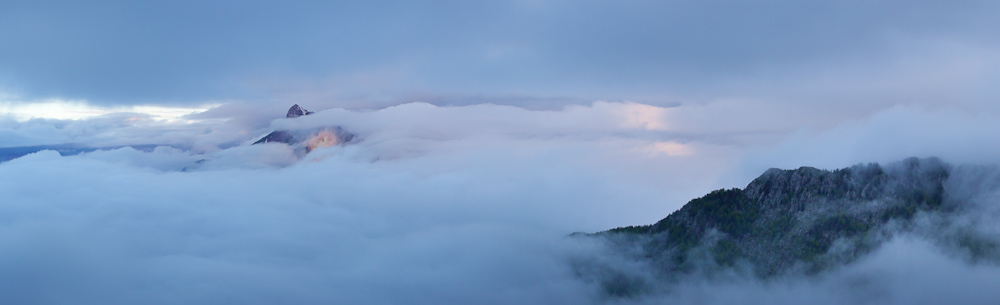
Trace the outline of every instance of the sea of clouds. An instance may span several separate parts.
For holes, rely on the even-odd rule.
[[[661,107],[629,102],[599,102],[549,111],[488,104],[448,107],[414,102],[375,110],[330,109],[297,119],[257,120],[239,117],[238,107],[223,106],[178,122],[162,122],[134,113],[109,114],[85,120],[0,119],[2,147],[72,143],[96,146],[164,144],[148,153],[127,147],[65,156],[46,150],[0,164],[0,304],[625,304],[848,304],[994,304],[1000,301],[1000,269],[995,263],[971,261],[962,253],[920,232],[892,238],[876,252],[850,265],[818,275],[760,281],[736,273],[665,284],[661,292],[630,298],[606,297],[598,283],[577,274],[580,262],[594,262],[641,275],[652,272],[641,262],[617,256],[598,240],[568,237],[569,233],[656,222],[688,201],[717,188],[743,186],[769,167],[813,166],[832,169],[864,162],[888,162],[912,156],[938,156],[951,163],[997,164],[1000,122],[995,116],[956,109],[887,108],[858,119],[806,129],[795,128],[808,116],[783,123],[772,114],[748,108],[736,115],[725,107],[693,106]],[[978,202],[977,218],[961,218],[962,225],[933,226],[974,230],[997,241],[997,170],[977,167],[963,171],[952,187]],[[300,155],[284,144],[247,145],[273,129],[303,129],[339,125],[359,138],[353,142]],[[927,223],[941,224],[928,215]]]

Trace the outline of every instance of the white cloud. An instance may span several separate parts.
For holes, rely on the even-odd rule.
[[[292,120],[276,119],[271,127],[285,129],[338,125],[361,137],[356,143],[319,149],[301,158],[284,145],[241,145],[225,149],[224,143],[252,139],[252,132],[238,133],[244,123],[217,121],[177,126],[123,124],[114,115],[73,122],[51,120],[7,121],[20,136],[33,129],[44,139],[72,139],[96,144],[150,139],[216,147],[210,151],[162,147],[147,153],[127,148],[63,157],[48,150],[0,164],[0,216],[0,244],[11,250],[0,254],[1,282],[6,285],[6,300],[12,303],[263,303],[559,303],[632,302],[729,303],[740,299],[752,303],[793,303],[824,294],[831,303],[921,300],[902,295],[910,287],[925,287],[937,276],[980,279],[984,283],[964,286],[969,301],[997,299],[984,287],[996,280],[989,266],[973,267],[918,242],[899,240],[866,261],[819,279],[771,283],[740,279],[675,286],[680,292],[643,299],[601,299],[597,285],[575,277],[568,261],[584,256],[603,256],[599,246],[564,237],[568,233],[655,222],[691,199],[718,187],[743,186],[765,166],[794,167],[805,165],[832,167],[863,161],[938,153],[953,163],[993,159],[975,149],[994,137],[992,116],[953,111],[895,108],[826,129],[775,136],[776,140],[762,142],[728,141],[745,121],[718,120],[718,128],[695,134],[695,115],[710,117],[719,106],[663,108],[637,104],[604,102],[553,111],[531,111],[511,106],[485,105],[442,107],[416,102],[373,111],[329,110]],[[922,291],[930,301],[946,291],[932,287]],[[905,271],[927,263],[932,267],[912,274]],[[914,260],[897,260],[897,255],[918,255]]]
[[[889,162],[909,157],[927,157],[936,156],[953,163],[1000,164],[1000,159],[993,152],[1000,149],[1000,126],[996,113],[986,112],[974,112],[948,107],[928,107],[897,106],[873,113],[867,118],[845,121],[832,127],[821,129],[802,129],[788,135],[774,144],[753,146],[746,154],[744,163],[746,173],[740,175],[745,179],[769,167],[794,168],[801,166],[813,166],[821,168],[839,168],[865,162]]]
[[[153,105],[136,105],[112,107],[104,107],[91,105],[85,101],[75,100],[67,100],[49,99],[51,100],[26,102],[6,101],[0,102],[0,114],[4,114],[20,121],[35,119],[78,120],[86,119],[114,113],[134,113],[160,121],[171,123],[176,122],[191,122],[183,117],[193,114],[203,112],[211,108],[219,106],[219,104],[209,104],[196,107],[172,107]]]

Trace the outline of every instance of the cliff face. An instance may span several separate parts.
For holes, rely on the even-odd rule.
[[[309,115],[315,113],[313,112],[305,109],[296,104],[295,104],[287,111],[286,118],[296,118],[305,115]]]
[[[598,235],[642,237],[631,239],[641,241],[644,256],[668,273],[684,272],[692,270],[692,250],[703,250],[721,267],[738,263],[749,263],[759,276],[766,277],[782,273],[792,268],[803,268],[807,271],[819,271],[832,264],[848,262],[876,247],[880,240],[871,236],[889,222],[904,223],[912,218],[917,211],[941,209],[944,199],[943,182],[948,178],[951,167],[937,159],[920,159],[912,158],[885,166],[870,164],[830,171],[807,167],[791,170],[770,169],[742,189],[717,190],[689,202],[679,210],[652,225],[615,228]],[[836,242],[841,246],[835,251],[830,251]]]

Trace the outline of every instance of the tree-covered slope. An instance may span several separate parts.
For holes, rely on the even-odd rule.
[[[933,158],[923,159],[910,158],[900,162],[886,165],[870,164],[830,171],[807,167],[790,170],[770,169],[742,189],[722,189],[692,200],[678,210],[652,225],[622,227],[595,234],[640,242],[643,256],[667,273],[682,273],[691,271],[695,264],[692,255],[709,256],[718,266],[749,265],[759,277],[776,275],[794,268],[810,272],[821,271],[832,264],[849,262],[877,247],[879,240],[872,234],[889,223],[904,225],[919,211],[940,210],[944,201],[944,181],[948,178],[951,166]],[[829,252],[836,242],[841,245],[835,256]]]

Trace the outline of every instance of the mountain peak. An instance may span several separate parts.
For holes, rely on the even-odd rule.
[[[304,115],[308,115],[314,113],[303,108],[296,104],[294,104],[288,111],[286,115],[286,118],[296,118]]]
[[[275,130],[251,144],[253,145],[267,143],[282,143],[294,146],[299,151],[303,153],[307,153],[317,148],[332,146],[349,142],[354,139],[354,135],[344,130],[340,126],[330,126],[306,129]],[[315,113],[294,104],[287,112],[286,118],[294,118]]]
[[[877,247],[879,230],[891,222],[906,223],[912,220],[918,211],[931,212],[941,210],[945,198],[944,181],[949,177],[952,166],[936,158],[911,158],[883,165],[875,163],[861,164],[831,171],[809,167],[785,170],[773,168],[766,171],[743,189],[738,188],[718,190],[692,200],[655,224],[615,228],[602,233],[645,238],[625,239],[638,242],[644,257],[651,258],[664,272],[690,272],[694,261],[708,258],[721,266],[732,266],[739,261],[749,264],[759,276],[766,277],[778,275],[794,269],[815,272],[838,263],[850,262]]]

